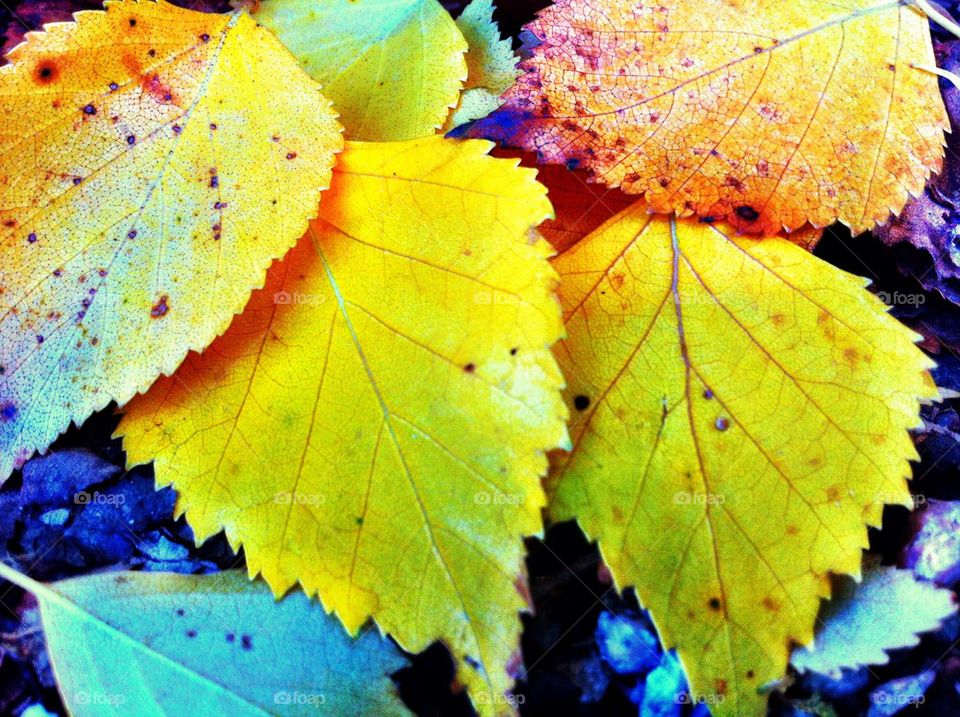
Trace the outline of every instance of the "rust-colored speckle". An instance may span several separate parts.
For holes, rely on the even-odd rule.
[[[168,295],[163,295],[151,309],[151,318],[155,319],[164,317],[169,312],[168,299]]]
[[[172,89],[167,84],[163,82],[158,74],[153,74],[143,79],[141,84],[143,91],[158,103],[176,103]]]
[[[43,85],[48,85],[56,82],[60,77],[60,69],[58,64],[51,60],[44,60],[38,64],[34,72],[34,78],[37,83]]]

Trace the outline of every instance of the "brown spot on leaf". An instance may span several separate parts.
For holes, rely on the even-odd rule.
[[[173,90],[167,84],[163,82],[158,74],[153,74],[142,80],[141,85],[143,91],[158,103],[175,103]]]
[[[151,309],[151,318],[157,319],[165,316],[169,312],[168,299],[168,295],[163,295]]]
[[[731,175],[727,175],[724,180],[723,185],[731,188],[740,193],[745,193],[746,188],[743,182],[739,179]],[[753,221],[756,219],[752,219],[748,221]]]
[[[34,72],[34,78],[37,84],[46,85],[52,84],[58,80],[60,76],[60,70],[58,64],[51,60],[44,60],[38,64]]]

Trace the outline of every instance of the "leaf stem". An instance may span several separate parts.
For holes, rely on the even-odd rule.
[[[12,567],[0,561],[0,576],[19,587],[36,595],[39,593],[45,594],[47,591],[44,585]]]
[[[952,34],[960,38],[960,26],[931,5],[927,0],[913,0],[914,4],[931,20]]]
[[[911,67],[923,71],[945,78],[949,81],[960,90],[960,76],[954,73],[935,66],[919,64],[912,64]]]

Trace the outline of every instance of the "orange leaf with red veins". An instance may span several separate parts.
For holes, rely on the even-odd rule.
[[[795,230],[808,221],[820,228],[838,219],[860,233],[899,211],[941,165],[947,118],[935,77],[913,66],[934,64],[927,18],[917,7],[889,0],[856,0],[843,4],[806,0],[788,3],[777,0],[663,0],[659,2],[559,0],[527,28],[541,41],[522,65],[525,74],[507,95],[507,114],[488,124],[514,145],[538,152],[544,161],[574,163],[590,169],[595,180],[645,197],[654,211],[727,219],[742,231],[766,234]]]

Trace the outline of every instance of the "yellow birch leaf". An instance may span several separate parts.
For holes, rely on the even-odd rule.
[[[105,11],[77,13],[76,22],[51,24],[12,51],[0,77],[0,480],[37,450],[45,450],[58,434],[113,400],[123,403],[162,374],[172,372],[190,349],[201,350],[220,334],[262,281],[268,265],[294,244],[316,212],[319,192],[329,184],[335,152],[343,146],[339,127],[326,99],[278,41],[244,14],[220,15],[192,12],[165,2],[108,2]]]
[[[460,662],[460,676],[485,714],[509,708],[503,696],[513,682],[506,668],[519,648],[520,610],[525,608],[522,536],[540,534],[544,499],[539,477],[547,467],[544,451],[567,443],[561,376],[549,349],[563,331],[547,244],[531,230],[551,213],[543,188],[516,161],[488,158],[489,142],[454,142],[437,136],[412,142],[383,144],[347,143],[317,218],[302,241],[269,274],[266,288],[255,293],[243,315],[201,356],[191,355],[173,377],[163,379],[128,405],[120,426],[131,465],[154,460],[158,485],[172,484],[199,541],[224,528],[233,547],[244,546],[250,575],[261,574],[279,595],[298,582],[338,615],[353,634],[370,615],[407,650],[418,651],[440,637]]]
[[[527,27],[541,41],[521,66],[527,71],[507,95],[507,106],[521,116],[518,126],[500,125],[509,140],[551,162],[577,162],[592,171],[596,181],[644,196],[655,211],[726,219],[743,231],[772,235],[810,222],[820,228],[838,219],[858,233],[884,220],[922,190],[929,174],[940,170],[947,118],[935,76],[913,65],[935,65],[926,15],[913,4],[894,0],[852,0],[842,3],[819,0],[663,0],[659,2],[558,0]]]
[[[907,430],[918,425],[918,398],[935,398],[928,360],[913,343],[917,337],[887,314],[882,302],[864,289],[866,281],[838,270],[782,238],[759,240],[737,236],[731,227],[647,214],[647,206],[638,204],[615,217],[556,259],[568,337],[555,351],[569,383],[573,451],[557,456],[551,487],[551,514],[558,519],[576,518],[599,546],[619,588],[635,585],[640,601],[650,610],[666,646],[677,648],[697,696],[708,699],[714,715],[764,715],[766,698],[757,689],[784,674],[792,643],[809,644],[820,599],[829,593],[829,572],[858,575],[869,525],[879,525],[884,504],[912,504],[905,480],[916,454]]]
[[[455,22],[469,44],[466,59],[468,71],[467,78],[457,106],[451,113],[445,127],[447,131],[488,115],[502,104],[501,97],[513,84],[521,73],[517,67],[518,59],[513,51],[511,41],[502,38],[493,16],[493,0],[472,0]]]
[[[468,45],[450,14],[435,0],[263,0],[253,14],[256,20],[274,32],[299,60],[306,71],[323,85],[324,92],[336,106],[349,139],[373,141],[409,140],[432,135],[443,125],[457,101],[468,70],[464,57]]]

